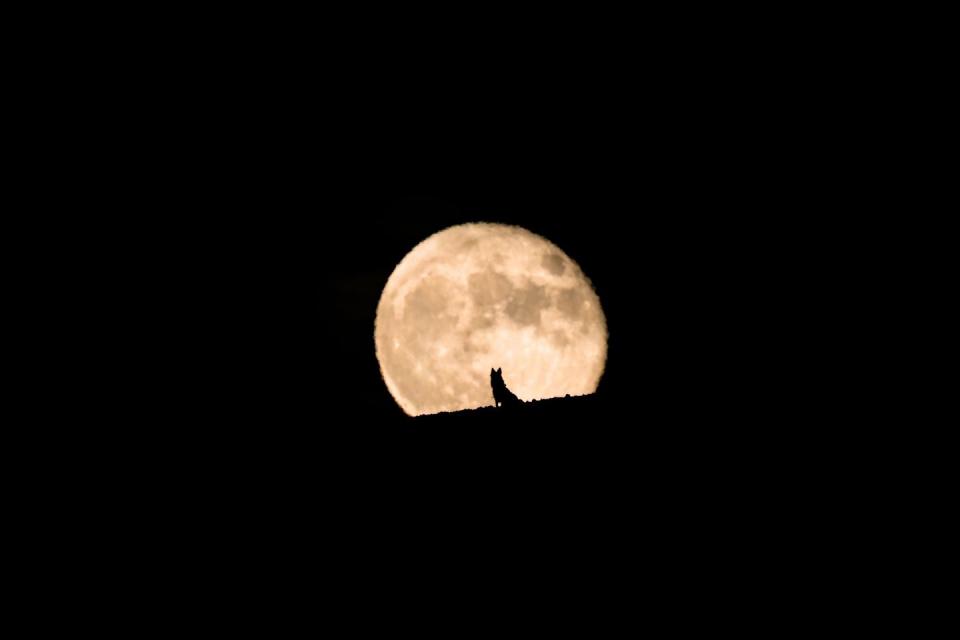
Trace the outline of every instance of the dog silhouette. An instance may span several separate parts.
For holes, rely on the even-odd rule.
[[[504,381],[502,375],[502,369],[491,369],[490,375],[491,381],[491,385],[495,402],[495,406],[514,406],[522,404],[522,401],[513,393],[509,390]]]

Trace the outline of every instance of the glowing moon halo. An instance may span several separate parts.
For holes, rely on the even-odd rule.
[[[502,368],[504,381],[523,401],[594,393],[604,370],[607,347],[606,321],[598,298],[577,264],[551,242],[522,228],[498,224],[476,223],[454,226],[434,234],[413,248],[394,269],[381,295],[376,314],[375,331],[376,354],[386,386],[401,408],[410,416],[488,406],[493,403],[489,376],[491,368]]]

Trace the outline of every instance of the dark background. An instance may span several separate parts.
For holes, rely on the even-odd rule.
[[[415,506],[438,514],[451,505],[483,499],[519,514],[530,505],[560,505],[572,500],[589,510],[643,502],[662,514],[694,504],[696,513],[731,518],[731,500],[750,505],[751,514],[817,482],[841,450],[823,399],[840,391],[817,358],[822,330],[832,322],[831,295],[819,286],[837,222],[802,120],[713,102],[695,92],[654,91],[642,105],[611,95],[576,110],[584,102],[527,101],[499,92],[497,101],[461,92],[428,109],[384,88],[384,93],[319,113],[317,103],[286,99],[258,114],[220,111],[184,130],[196,135],[181,146],[176,127],[161,131],[167,166],[147,196],[157,205],[150,242],[162,239],[158,276],[177,304],[148,310],[159,330],[150,335],[160,364],[149,411],[154,425],[135,439],[164,482],[244,506],[249,501],[290,514],[319,500],[340,515],[368,507],[403,520]],[[419,241],[448,226],[472,220],[518,224],[551,240],[577,261],[596,288],[608,322],[608,362],[591,410],[524,424],[463,424],[454,417],[431,429],[402,414],[380,378],[372,336],[379,295],[394,267]],[[193,496],[190,501],[202,510],[206,499]]]
[[[460,576],[437,576],[439,588],[476,573],[449,566],[448,559],[511,564],[576,592],[640,581],[662,595],[712,575],[707,597],[724,594],[750,558],[759,588],[817,558],[817,544],[835,547],[842,515],[855,513],[870,485],[854,463],[864,456],[853,410],[840,413],[830,400],[846,395],[852,377],[846,347],[861,327],[843,324],[842,305],[873,277],[867,264],[838,276],[834,264],[864,241],[843,219],[858,195],[834,192],[852,174],[849,130],[862,114],[845,106],[832,87],[812,92],[784,58],[768,60],[766,46],[723,57],[734,41],[695,50],[680,38],[653,43],[659,24],[625,22],[620,35],[598,30],[600,46],[583,42],[578,29],[555,31],[563,46],[537,47],[522,65],[511,54],[489,65],[500,45],[493,31],[469,45],[476,63],[445,59],[444,47],[426,46],[421,60],[400,60],[416,37],[357,62],[369,48],[361,41],[314,51],[325,36],[282,37],[284,46],[261,45],[257,29],[236,34],[254,45],[248,58],[219,46],[208,65],[189,55],[180,69],[169,70],[170,40],[107,85],[121,95],[107,102],[84,78],[57,106],[90,100],[97,119],[78,114],[66,164],[89,167],[95,151],[109,158],[93,167],[93,198],[69,194],[71,211],[116,204],[120,217],[91,230],[123,255],[104,260],[110,274],[147,262],[112,292],[123,307],[105,322],[123,336],[119,384],[98,390],[118,426],[69,424],[74,440],[98,455],[79,457],[77,479],[100,474],[103,487],[78,489],[81,506],[104,498],[115,521],[108,544],[132,530],[151,534],[132,557],[151,555],[164,565],[190,559],[176,589],[216,557],[228,578],[255,576],[258,564],[288,567],[312,590],[339,559],[348,568],[332,589],[359,593],[397,564],[386,591],[406,594],[430,557]],[[611,333],[606,371],[590,410],[528,424],[450,420],[424,430],[400,412],[380,379],[372,343],[375,303],[392,269],[415,244],[444,227],[469,220],[520,224],[559,245],[594,280]],[[859,75],[858,65],[836,73],[840,88]],[[497,588],[514,581],[512,571],[489,577]],[[815,45],[804,39],[792,56],[805,59]],[[63,530],[82,528],[92,519],[83,512]],[[117,139],[105,145],[99,131],[110,127]],[[91,215],[75,222],[89,232]]]
[[[793,518],[798,509],[843,510],[847,497],[833,494],[838,477],[847,474],[851,437],[836,428],[841,417],[824,410],[836,388],[817,360],[819,326],[830,318],[817,288],[817,245],[808,240],[829,236],[829,222],[818,220],[797,182],[783,178],[783,166],[731,144],[721,158],[703,159],[718,147],[693,134],[685,138],[662,134],[616,141],[633,153],[615,153],[610,138],[525,156],[501,138],[421,139],[363,152],[374,161],[352,165],[348,155],[335,155],[332,163],[257,162],[258,171],[230,179],[239,213],[204,238],[210,281],[196,285],[199,325],[189,324],[192,353],[177,398],[188,397],[187,410],[160,426],[165,462],[175,461],[175,481],[199,513],[209,505],[284,523],[284,530],[312,536],[328,530],[344,543],[391,554],[392,545],[430,546],[432,538],[413,539],[413,531],[452,529],[511,546],[513,527],[562,527],[562,536],[585,536],[594,552],[628,548],[639,535],[654,547],[685,555],[699,545],[753,545],[743,531],[804,530]],[[595,286],[608,321],[608,365],[589,411],[553,412],[546,420],[466,421],[453,417],[426,427],[401,413],[379,376],[372,327],[379,295],[394,267],[413,246],[441,228],[470,220],[518,224],[551,240],[578,262]]]
[[[282,160],[242,187],[242,210],[263,209],[227,225],[215,257],[225,276],[211,292],[223,287],[230,313],[216,316],[224,326],[211,327],[218,369],[228,368],[224,404],[240,424],[277,425],[263,433],[269,444],[306,450],[317,448],[363,457],[369,447],[407,446],[403,434],[418,430],[393,401],[381,379],[374,351],[373,324],[378,298],[393,268],[413,246],[433,233],[453,224],[476,221],[518,224],[551,240],[577,261],[594,284],[606,314],[610,338],[607,366],[598,393],[594,419],[588,424],[567,425],[570,452],[601,439],[618,455],[653,437],[675,455],[703,448],[703,455],[716,461],[715,446],[746,460],[769,437],[784,442],[805,416],[805,406],[792,400],[818,384],[806,376],[801,360],[812,310],[801,302],[817,255],[800,255],[815,219],[796,183],[785,179],[783,167],[755,152],[748,139],[722,142],[700,136],[696,127],[679,134],[682,116],[638,138],[601,135],[589,140],[543,137],[522,144],[524,129],[514,127],[447,140],[437,135],[377,139],[357,157],[348,148],[330,162],[294,166]],[[544,437],[539,429],[526,440],[522,431],[504,437],[503,448],[535,446]],[[416,450],[441,458],[445,446],[420,433]],[[468,446],[457,455],[472,456]]]

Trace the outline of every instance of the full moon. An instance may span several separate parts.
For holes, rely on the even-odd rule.
[[[606,321],[597,295],[578,265],[553,243],[521,227],[477,222],[450,227],[427,238],[407,254],[392,273],[380,297],[375,322],[376,353],[386,387],[405,413],[413,416],[493,405],[489,370],[499,368],[509,389],[524,401],[594,393],[605,367],[607,347]]]

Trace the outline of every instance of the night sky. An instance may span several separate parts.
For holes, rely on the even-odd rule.
[[[645,43],[656,22],[611,39],[609,17],[596,33],[612,50],[592,61],[583,57],[579,28],[555,33],[567,55],[539,46],[525,65],[506,59],[503,71],[487,62],[502,46],[493,30],[472,45],[477,65],[432,69],[448,50],[424,46],[422,61],[401,64],[399,53],[418,44],[404,28],[393,50],[376,51],[367,70],[354,65],[367,47],[361,39],[317,53],[337,22],[303,22],[317,34],[283,41],[305,49],[268,62],[257,30],[237,34],[257,46],[249,60],[237,60],[233,47],[218,48],[215,65],[187,61],[195,86],[165,90],[142,68],[129,75],[147,80],[143,95],[129,94],[124,77],[112,81],[125,95],[114,103],[86,94],[116,129],[119,144],[103,148],[97,123],[76,123],[91,136],[75,163],[94,169],[97,198],[74,198],[68,212],[85,231],[108,199],[121,215],[91,230],[127,256],[104,261],[112,273],[146,261],[115,293],[124,308],[105,323],[137,333],[121,340],[128,388],[99,389],[121,420],[101,430],[101,415],[80,413],[66,425],[98,457],[77,456],[78,476],[99,475],[103,486],[78,495],[81,506],[102,496],[118,527],[101,527],[98,519],[63,520],[55,531],[85,528],[108,540],[134,539],[128,570],[149,577],[135,559],[191,558],[165,598],[186,583],[218,553],[237,585],[246,585],[257,561],[299,573],[298,598],[313,601],[318,585],[346,595],[377,589],[420,596],[414,585],[431,555],[462,581],[484,573],[459,569],[461,557],[481,565],[508,558],[509,569],[486,579],[522,590],[526,567],[559,589],[605,585],[637,603],[625,581],[648,581],[652,565],[668,578],[645,586],[668,597],[674,585],[699,588],[715,562],[709,594],[726,594],[751,553],[761,571],[754,585],[778,598],[765,579],[785,556],[800,564],[816,554],[814,540],[832,547],[837,523],[860,499],[871,478],[858,475],[843,494],[834,489],[862,455],[863,431],[874,428],[830,407],[854,378],[850,349],[862,329],[844,318],[844,303],[875,275],[853,256],[868,225],[842,223],[857,194],[833,197],[855,163],[823,123],[855,127],[856,113],[839,113],[837,96],[807,94],[787,68],[746,73],[768,50],[753,48],[742,62],[720,63],[716,51],[693,52],[681,38],[656,47]],[[559,246],[590,278],[604,310],[609,336],[605,371],[594,399],[578,409],[501,422],[496,414],[469,422],[452,416],[427,428],[402,413],[381,379],[373,345],[378,296],[395,266],[418,242],[449,226],[468,222],[518,224]],[[122,167],[102,168],[86,156],[87,145]],[[459,598],[454,576],[440,574],[433,584]],[[849,256],[853,269],[837,280],[831,259]],[[364,594],[361,619],[383,617]],[[577,566],[610,570],[580,581]],[[347,580],[326,571],[335,562],[345,564]],[[256,585],[271,589],[295,582],[269,579]],[[684,617],[702,615],[681,597]],[[141,307],[127,301],[139,291],[148,293]],[[139,545],[140,530],[158,538]],[[459,25],[441,29],[458,40]],[[636,41],[639,51],[613,51]],[[529,32],[551,29],[540,19]]]
[[[408,460],[412,450],[430,459],[487,460],[492,451],[534,451],[551,425],[536,424],[536,434],[493,432],[482,448],[465,438],[454,448],[427,435],[405,438],[416,421],[403,415],[381,379],[374,350],[374,318],[379,295],[394,267],[419,241],[452,224],[483,221],[519,225],[547,238],[575,260],[592,282],[605,312],[609,336],[607,362],[589,421],[563,425],[562,457],[575,462],[586,449],[599,461],[604,450],[625,464],[623,456],[645,455],[646,468],[678,468],[681,475],[712,473],[731,461],[778,464],[764,453],[771,447],[791,452],[811,434],[809,411],[793,398],[821,392],[817,381],[792,365],[810,345],[806,328],[824,321],[800,301],[810,295],[804,280],[817,255],[804,256],[804,239],[829,228],[812,213],[796,182],[784,179],[782,167],[715,128],[688,126],[685,114],[663,115],[646,130],[606,129],[599,118],[596,129],[565,137],[548,117],[535,126],[485,127],[432,128],[429,136],[393,120],[359,134],[338,131],[328,149],[318,135],[301,144],[288,130],[290,142],[239,157],[208,191],[230,194],[214,221],[183,223],[204,264],[190,290],[189,317],[178,318],[199,354],[186,369],[191,394],[204,397],[202,447],[212,451],[225,442],[243,459],[254,457],[271,470],[316,468],[314,463],[380,468],[370,460]]]
[[[730,375],[741,370],[736,336],[760,320],[736,305],[749,301],[749,290],[762,276],[750,272],[741,242],[731,238],[728,221],[716,212],[689,213],[679,210],[682,204],[653,186],[611,191],[596,183],[570,184],[559,178],[553,192],[540,191],[536,185],[486,193],[395,194],[356,203],[356,212],[334,226],[335,245],[320,249],[324,266],[318,275],[318,323],[331,338],[322,361],[339,372],[325,379],[337,387],[341,399],[354,403],[359,411],[382,420],[394,419],[399,411],[380,379],[372,342],[374,312],[380,293],[393,268],[413,246],[436,231],[462,222],[485,221],[520,225],[551,240],[577,261],[596,289],[606,314],[610,338],[607,367],[599,390],[613,406],[625,401],[642,404],[662,415],[683,415],[706,401],[728,403],[723,393],[743,393],[730,389]],[[667,408],[667,395],[676,403]]]
[[[334,168],[310,182],[307,170],[283,171],[252,193],[253,201],[275,197],[271,213],[248,219],[226,251],[241,267],[226,283],[248,289],[242,322],[250,359],[240,364],[267,389],[284,398],[278,408],[310,424],[347,409],[365,423],[391,423],[404,417],[380,378],[373,345],[373,325],[378,297],[392,270],[408,251],[432,233],[457,223],[481,221],[517,224],[549,239],[576,260],[595,287],[607,319],[609,338],[607,366],[599,390],[612,416],[627,411],[641,421],[700,422],[733,406],[741,416],[754,412],[764,401],[755,390],[772,385],[763,370],[788,338],[776,332],[797,266],[786,264],[782,253],[792,251],[790,205],[778,214],[764,209],[770,188],[758,172],[696,171],[696,162],[660,152],[635,163],[592,157],[590,148],[579,147],[570,155],[491,153],[445,155],[435,146],[427,163],[422,153],[406,159],[396,153],[376,159],[369,174]]]

